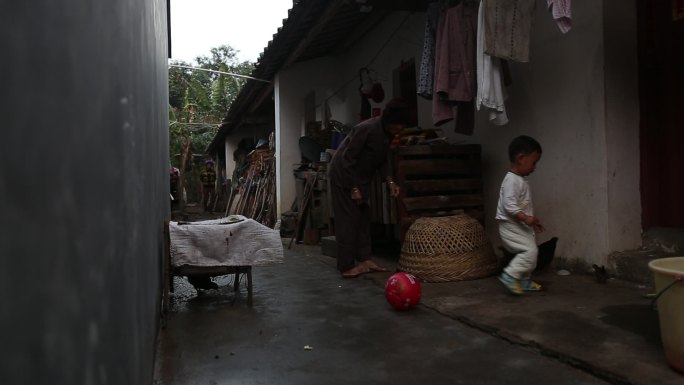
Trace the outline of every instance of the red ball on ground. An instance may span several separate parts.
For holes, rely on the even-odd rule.
[[[385,290],[385,295],[388,302],[397,310],[409,310],[413,308],[419,303],[421,296],[421,287],[417,278],[410,274],[403,272],[399,272],[389,277],[386,283]]]

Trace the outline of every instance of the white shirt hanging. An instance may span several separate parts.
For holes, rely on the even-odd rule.
[[[503,77],[502,72],[501,59],[496,57],[491,57],[484,52],[485,38],[485,31],[484,20],[485,12],[484,1],[481,1],[478,17],[477,42],[476,49],[477,81],[477,94],[475,103],[478,110],[483,107],[489,111],[489,120],[496,125],[504,125],[508,123],[508,119],[504,102],[506,97],[503,85]]]

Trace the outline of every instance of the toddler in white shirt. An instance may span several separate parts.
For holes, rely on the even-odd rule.
[[[541,291],[541,285],[531,280],[531,274],[537,263],[538,250],[535,233],[544,231],[544,227],[534,213],[530,189],[526,177],[534,171],[542,153],[541,145],[534,139],[528,136],[519,136],[510,143],[508,151],[511,164],[510,170],[505,176],[501,186],[496,216],[499,226],[499,233],[504,247],[515,256],[504,269],[499,279],[512,294],[519,295],[526,291]]]

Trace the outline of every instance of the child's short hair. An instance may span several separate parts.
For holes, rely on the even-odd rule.
[[[508,148],[509,160],[514,163],[517,154],[530,154],[534,152],[542,153],[542,149],[540,144],[536,140],[531,137],[525,135],[521,135],[513,139]]]

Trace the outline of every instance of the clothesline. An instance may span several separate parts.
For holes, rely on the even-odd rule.
[[[169,67],[181,68],[186,69],[202,71],[214,73],[231,76],[241,78],[249,79],[267,83],[272,84],[272,81],[267,80],[239,74],[225,72],[197,67],[188,66],[173,64],[169,64]]]
[[[210,126],[214,126],[218,127],[220,125],[217,123],[187,123],[175,121],[171,122],[170,121],[170,125],[191,125]]]
[[[218,129],[219,125],[220,124],[214,123],[186,123],[174,121],[169,123],[169,127],[176,125],[183,126],[191,126],[188,130],[199,130],[211,128],[216,129]]]

